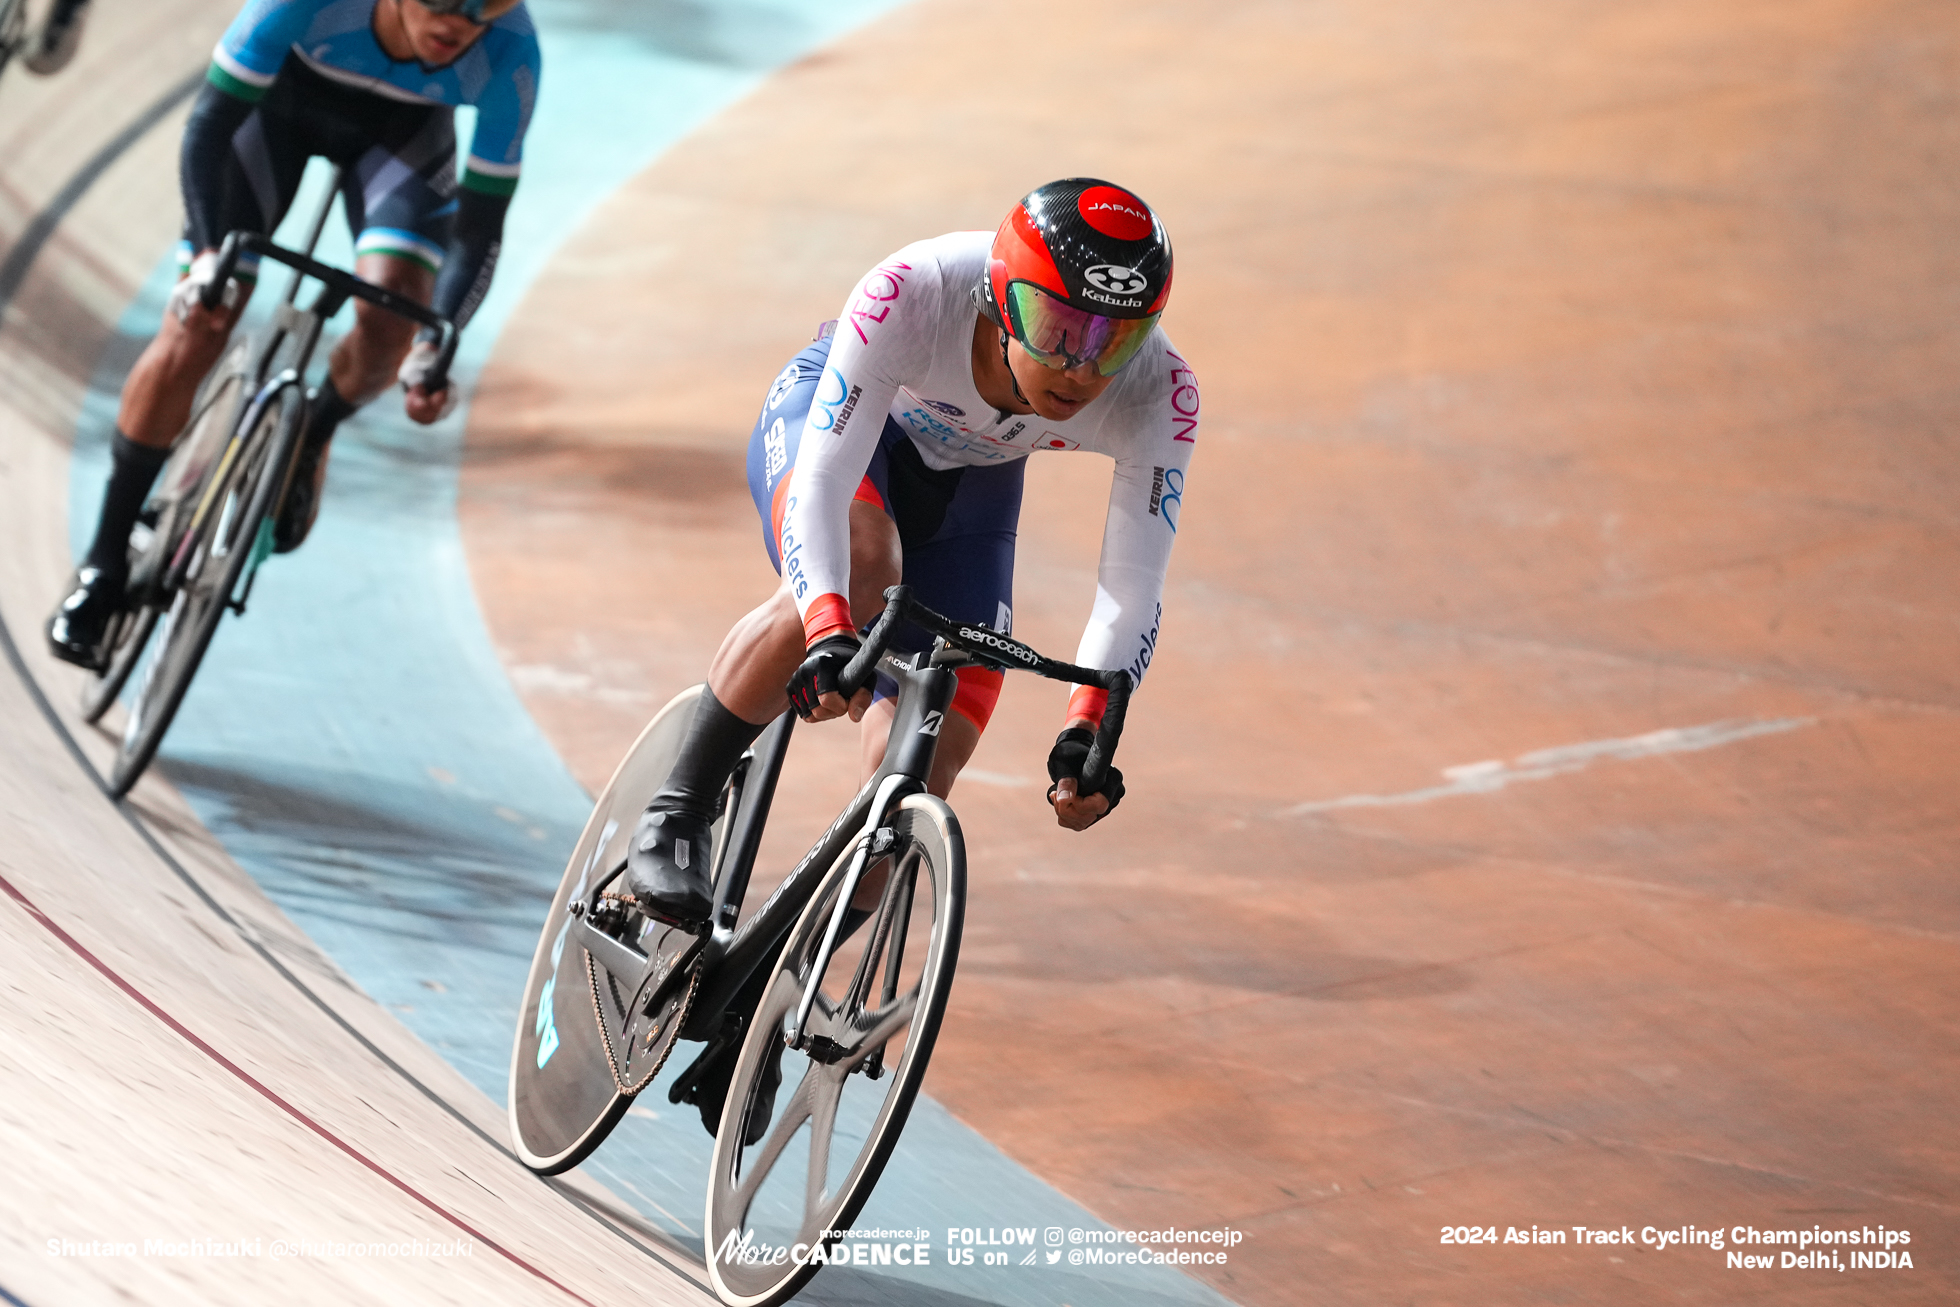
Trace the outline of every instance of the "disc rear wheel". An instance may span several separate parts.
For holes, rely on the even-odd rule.
[[[652,923],[613,899],[637,820],[674,765],[702,688],[696,685],[675,697],[648,724],[599,797],[553,898],[528,976],[513,1047],[508,1099],[513,1145],[523,1163],[540,1174],[557,1174],[576,1165],[602,1142],[667,1058],[687,1017],[699,936]],[[633,992],[578,944],[572,926],[580,919],[670,966]],[[717,845],[725,834],[725,817],[716,828]]]

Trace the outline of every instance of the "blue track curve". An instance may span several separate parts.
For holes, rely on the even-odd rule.
[[[324,511],[305,549],[269,563],[245,621],[226,622],[162,752],[162,768],[236,860],[365,989],[499,1103],[521,987],[546,904],[590,804],[508,684],[475,601],[454,511],[466,409],[434,429],[413,428],[385,401],[345,425],[335,443]],[[468,387],[525,290],[591,209],[692,128],[755,86],[769,71],[888,9],[894,0],[754,0],[714,3],[656,0],[530,0],[545,47],[545,81],[494,290],[464,340],[457,370]],[[1225,1300],[1179,1273],[1153,1268],[1020,1267],[948,1266],[948,1229],[1107,1228],[927,1099],[921,1101],[861,1224],[931,1230],[934,1263],[925,1270],[834,1268],[816,1279],[805,1302],[1215,1304]],[[659,1083],[586,1168],[678,1238],[697,1247],[710,1141],[689,1110],[669,1108]],[[121,333],[95,374],[71,462],[71,532],[78,555],[95,518],[117,393],[135,351],[153,330],[175,269],[165,258],[121,323]],[[321,254],[344,265],[352,249],[336,221]],[[311,208],[316,175],[294,211]]]

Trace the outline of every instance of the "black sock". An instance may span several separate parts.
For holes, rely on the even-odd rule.
[[[96,533],[83,564],[113,575],[126,577],[128,570],[127,550],[130,533],[160,469],[168,459],[169,450],[139,445],[118,430],[111,440],[112,464]]]
[[[680,754],[666,782],[650,806],[669,811],[678,811],[704,821],[711,817],[720,792],[743,753],[765,728],[745,721],[721,704],[710,689],[705,686]]]
[[[324,379],[309,403],[305,436],[305,444],[315,447],[323,445],[330,440],[339,423],[358,410],[359,405],[351,403],[342,396],[329,376]]]

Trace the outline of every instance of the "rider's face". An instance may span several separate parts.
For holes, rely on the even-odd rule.
[[[1101,394],[1115,378],[1100,374],[1093,362],[1066,369],[1054,369],[1039,363],[1022,348],[1018,340],[1010,340],[1008,352],[1009,364],[1027,402],[1037,415],[1052,421],[1066,421]]]
[[[404,35],[416,59],[429,66],[438,67],[451,63],[480,38],[486,29],[460,14],[442,15],[433,12],[417,0],[396,0]],[[486,18],[515,6],[502,6],[492,4],[486,6]]]

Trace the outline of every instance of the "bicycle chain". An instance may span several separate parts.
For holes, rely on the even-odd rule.
[[[625,1096],[635,1096],[646,1087],[662,1068],[671,1053],[677,1038],[669,1038],[660,1056],[637,1084],[629,1086],[621,1074],[615,1049],[604,1017],[595,961],[588,951],[586,955],[586,966],[595,1019],[597,1023],[610,1073],[617,1090]],[[676,1023],[684,1023],[699,982],[701,969],[697,958],[692,968],[687,989],[675,1011],[672,1020]],[[630,1018],[625,1025],[630,1029]]]

